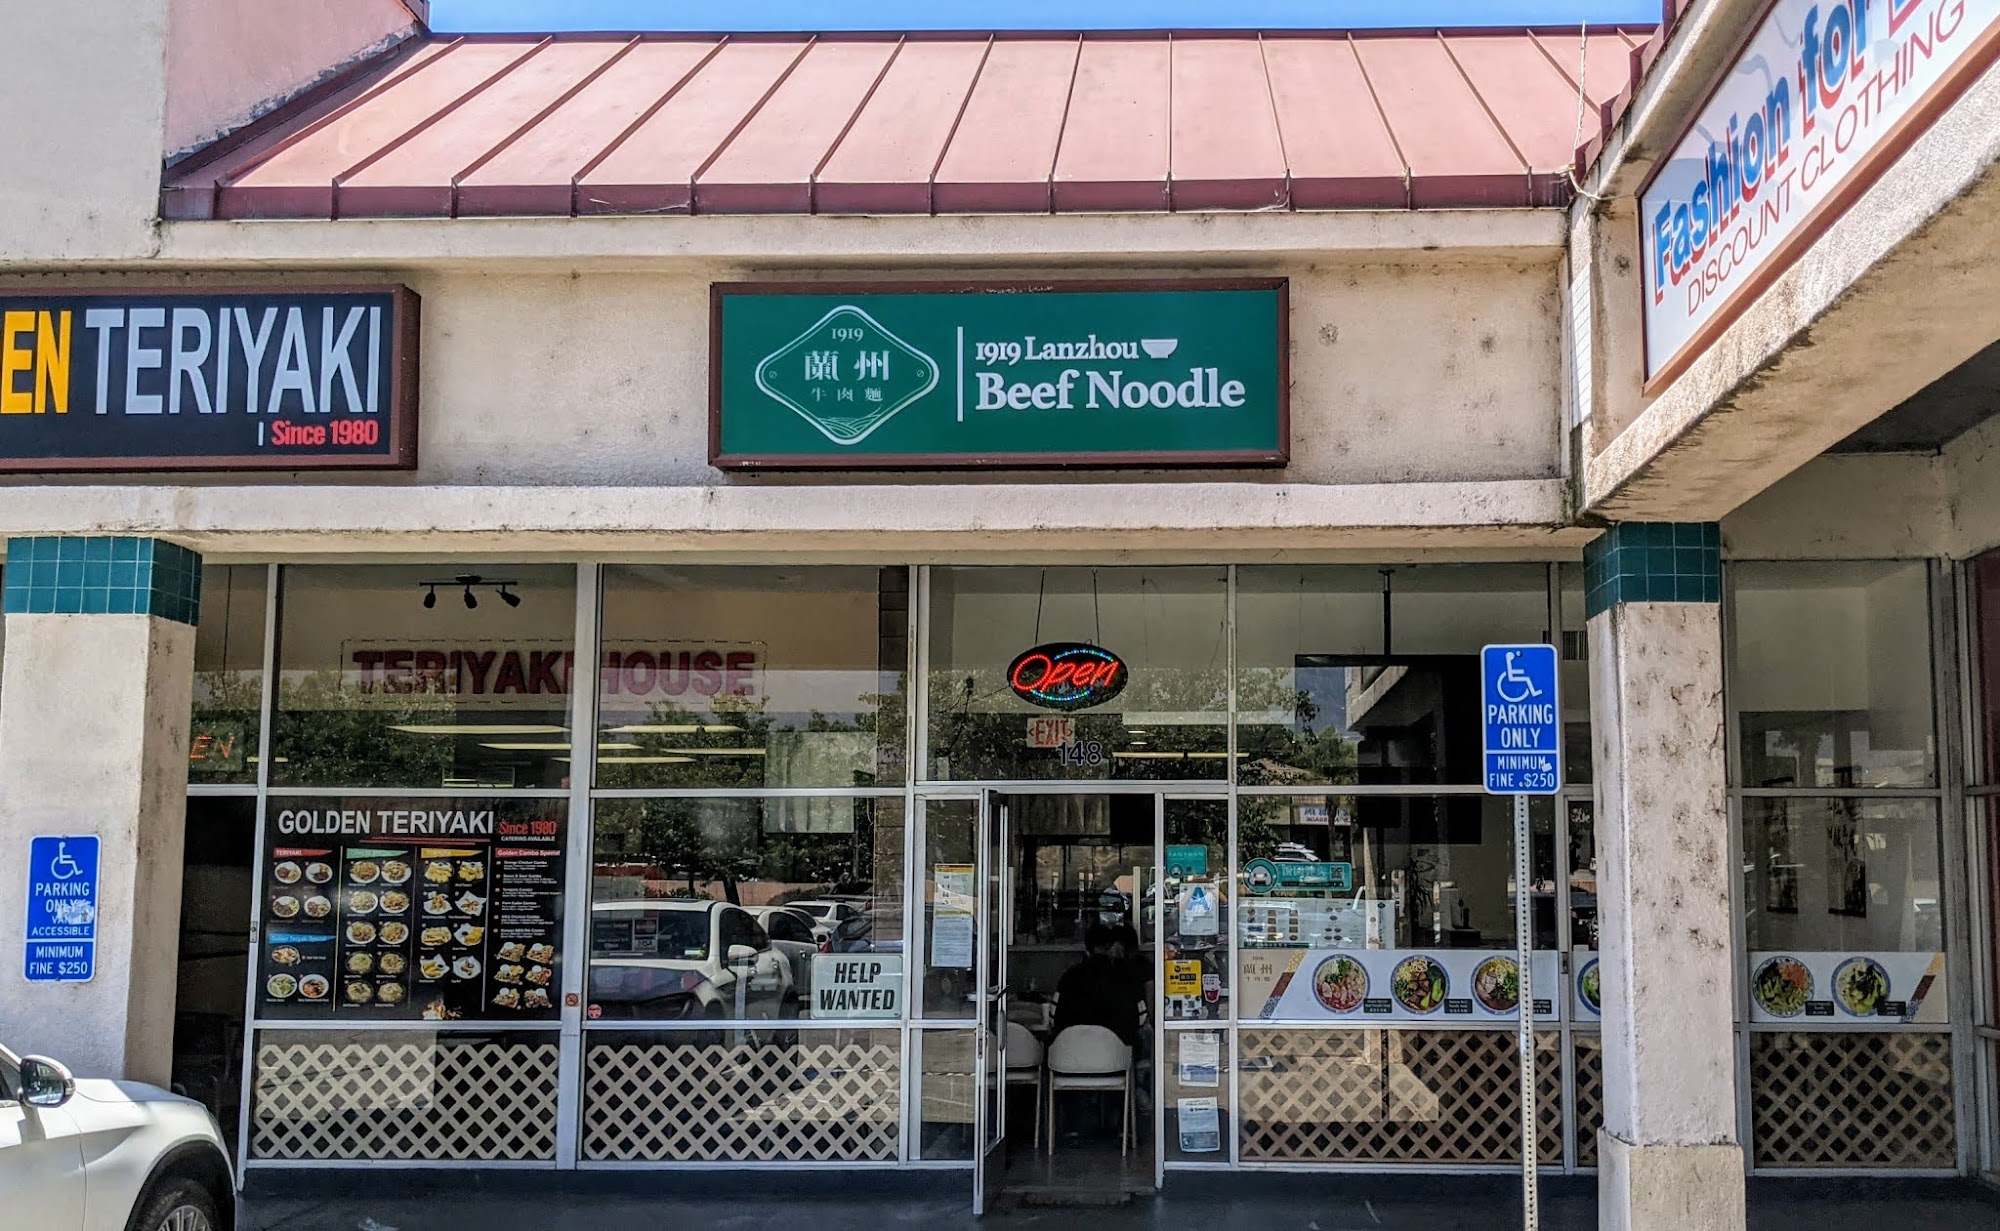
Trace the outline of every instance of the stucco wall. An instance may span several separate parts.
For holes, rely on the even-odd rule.
[[[824,483],[826,478],[726,479],[707,465],[709,278],[701,274],[482,274],[451,271],[410,276],[423,301],[421,466],[412,483],[705,485],[719,482]],[[1341,483],[1547,478],[1559,474],[1559,303],[1554,265],[1436,263],[1419,266],[1357,264],[1338,268],[1292,270],[1293,464],[1284,471],[1230,471],[1230,478]],[[1026,480],[1071,483],[1079,476],[1066,473]],[[983,474],[936,481],[993,481]]]
[[[164,0],[96,0],[92,3],[18,6],[15,27],[0,45],[0,169],[0,260],[68,261],[93,258],[120,259],[150,254],[157,208],[164,98],[163,68],[166,28]]]
[[[411,10],[400,0],[167,0],[166,91],[164,152],[171,155],[203,143],[237,127],[319,79],[403,37],[415,27]]]
[[[1681,375],[1643,399],[1637,362],[1615,362],[1617,354],[1637,355],[1637,274],[1605,286],[1617,309],[1594,322],[1615,335],[1597,338],[1600,415],[1583,472],[1583,504],[1592,513],[1625,520],[1703,520],[1725,514],[1975,353],[2000,333],[2000,266],[1992,261],[2000,187],[2000,69],[1988,69],[1877,178]],[[1648,90],[1692,101],[1704,97],[1712,76],[1691,70],[1678,78],[1656,76]],[[1617,229],[1629,241],[1637,224],[1619,200],[1612,208],[1591,203],[1593,226]],[[1612,181],[1623,191],[1637,190],[1633,172],[1650,164],[1649,146],[1637,139]]]

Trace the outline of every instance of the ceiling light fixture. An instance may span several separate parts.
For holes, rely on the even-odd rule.
[[[560,725],[546,724],[507,724],[503,723],[479,724],[438,723],[434,724],[392,724],[389,729],[397,732],[420,735],[468,736],[549,735],[565,734],[568,729]]]
[[[478,601],[475,588],[492,589],[509,608],[519,607],[522,597],[511,589],[520,583],[511,579],[490,579],[473,573],[445,579],[425,580],[416,584],[425,590],[422,606],[427,609],[435,609],[438,587],[457,587],[462,589],[462,600],[467,609],[477,609]]]

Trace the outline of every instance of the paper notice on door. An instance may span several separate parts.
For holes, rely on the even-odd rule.
[[[1165,995],[1170,998],[1183,997],[1198,997],[1201,992],[1201,965],[1199,960],[1172,959],[1165,962]]]
[[[1221,1147],[1218,1100],[1214,1097],[1178,1099],[1178,1139],[1181,1150],[1190,1153],[1218,1152]]]
[[[974,969],[976,950],[975,914],[977,907],[975,866],[970,864],[939,864],[933,866],[933,917],[930,964],[933,968]]]
[[[1180,1087],[1219,1087],[1220,1035],[1201,1031],[1178,1034],[1177,1079]]]

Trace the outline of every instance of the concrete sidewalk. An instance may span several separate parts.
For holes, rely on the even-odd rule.
[[[1491,1231],[1520,1226],[1518,1188],[1502,1177],[1245,1175],[1175,1179],[1165,1193],[1114,1206],[1026,1207],[1009,1202],[983,1222],[972,1219],[959,1174],[931,1173],[921,1179],[908,1173],[860,1185],[823,1173],[818,1186],[798,1184],[798,1177],[742,1172],[714,1174],[697,1188],[684,1175],[665,1182],[632,1173],[421,1174],[378,1172],[323,1172],[280,1184],[270,1172],[259,1173],[245,1201],[243,1231],[792,1231],[894,1231],[905,1228],[1065,1229],[1087,1222],[1090,1231]],[[2000,1231],[2000,1192],[1966,1180],[1751,1180],[1750,1231]],[[1592,1231],[1595,1227],[1595,1180],[1583,1176],[1543,1184],[1542,1231]]]

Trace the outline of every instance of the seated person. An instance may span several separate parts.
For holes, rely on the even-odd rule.
[[[1097,1025],[1109,1029],[1130,1047],[1137,1042],[1141,1028],[1140,1002],[1144,989],[1133,982],[1130,965],[1117,958],[1114,930],[1098,923],[1086,932],[1086,957],[1064,973],[1058,984],[1054,1029],[1057,1035],[1072,1025]]]

